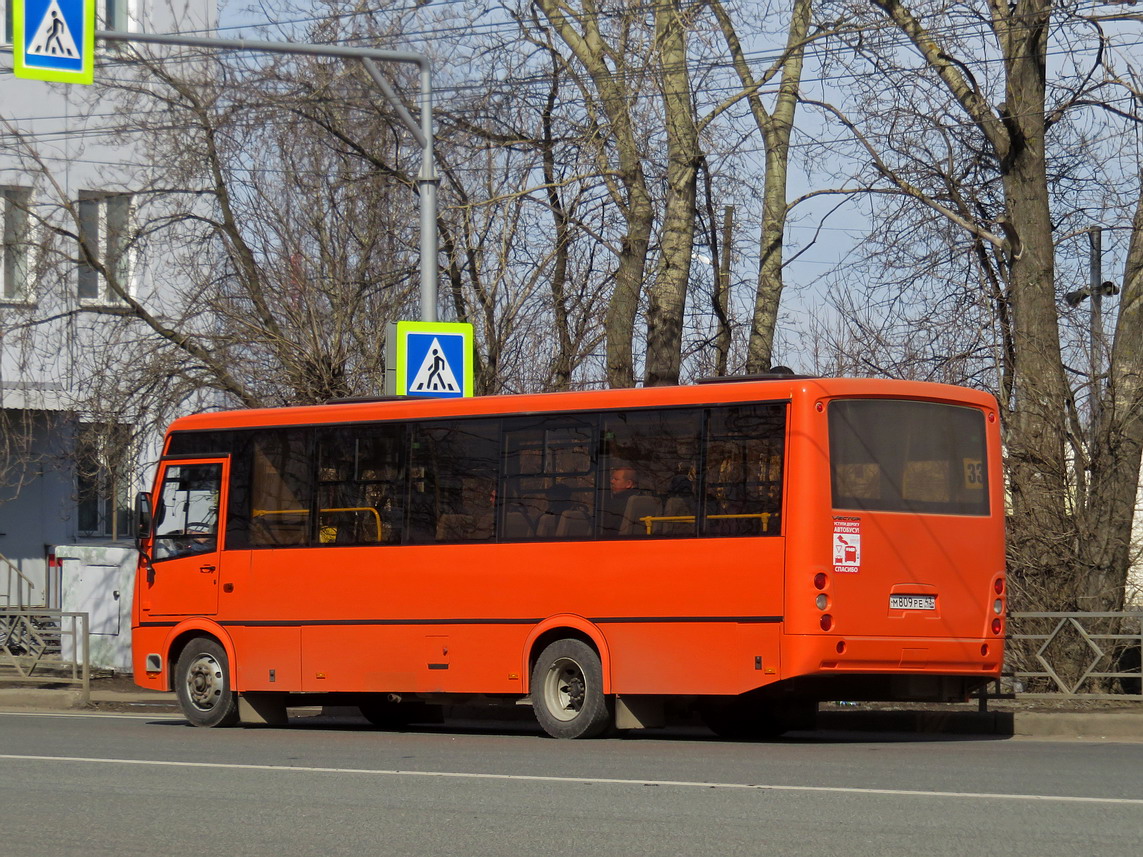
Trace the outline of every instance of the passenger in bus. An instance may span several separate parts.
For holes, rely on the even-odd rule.
[[[610,489],[603,505],[600,523],[601,533],[612,535],[620,533],[629,499],[638,494],[638,476],[634,467],[626,463],[617,463],[612,467],[609,481]]]

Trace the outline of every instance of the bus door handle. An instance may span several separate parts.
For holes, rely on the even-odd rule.
[[[200,573],[213,573],[216,569],[216,565],[204,565],[200,567]]]

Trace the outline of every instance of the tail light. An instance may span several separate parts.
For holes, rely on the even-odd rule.
[[[990,625],[991,630],[994,635],[1000,635],[1003,630],[1003,622],[1002,618],[1005,612],[1005,579],[1003,574],[997,574],[993,581],[992,586],[995,596],[992,602],[992,611],[994,615]]]
[[[814,577],[813,582],[816,589],[819,590],[819,594],[815,597],[815,604],[818,610],[823,611],[827,610],[830,605],[830,598],[824,591],[830,582],[827,574],[823,572],[818,572]],[[820,627],[825,631],[829,631],[832,627],[833,622],[831,614],[823,614],[819,620]]]

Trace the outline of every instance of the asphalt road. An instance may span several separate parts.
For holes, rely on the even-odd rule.
[[[834,735],[755,744],[717,741],[696,730],[587,742],[556,742],[525,726],[458,725],[405,733],[373,732],[361,720],[299,720],[289,729],[198,730],[173,717],[0,713],[0,855],[365,855],[633,854],[638,855],[969,855],[1138,855],[1143,847],[1143,744]]]

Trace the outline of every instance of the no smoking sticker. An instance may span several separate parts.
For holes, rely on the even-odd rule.
[[[833,564],[835,573],[856,573],[860,570],[861,560],[861,522],[859,518],[835,518],[833,524]]]

